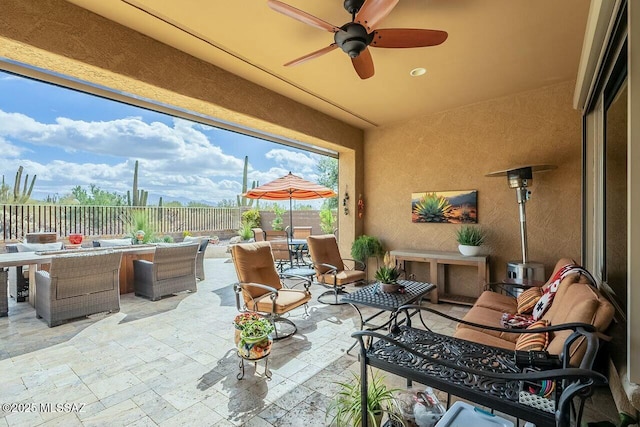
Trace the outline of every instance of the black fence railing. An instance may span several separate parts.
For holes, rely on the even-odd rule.
[[[132,212],[142,212],[153,223],[157,233],[166,234],[187,231],[196,233],[239,229],[241,219],[240,208],[190,207],[160,207],[94,206],[27,204],[2,204],[0,207],[2,215],[2,241],[21,240],[27,233],[40,232],[56,232],[60,238],[77,233],[87,236],[122,235],[130,232]]]

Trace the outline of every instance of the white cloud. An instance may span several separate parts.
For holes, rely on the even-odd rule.
[[[273,149],[266,153],[266,158],[273,160],[281,167],[287,169],[296,175],[301,175],[315,171],[317,160],[313,154],[279,148],[277,149]]]

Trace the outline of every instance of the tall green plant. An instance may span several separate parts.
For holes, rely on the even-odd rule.
[[[275,216],[273,220],[271,225],[273,230],[280,231],[284,230],[283,214],[285,213],[285,209],[281,207],[277,204],[274,204],[272,209]]]
[[[320,210],[319,214],[320,218],[320,225],[321,229],[324,233],[329,234],[333,233],[335,226],[335,221],[336,219],[331,209],[325,208]]]

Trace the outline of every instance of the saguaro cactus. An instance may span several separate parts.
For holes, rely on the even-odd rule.
[[[254,199],[250,199],[242,196],[243,195],[237,195],[237,205],[240,207],[244,207],[248,208],[253,207]],[[248,156],[245,156],[244,162],[243,177],[243,181],[242,194],[246,193],[248,189],[247,185],[248,165]],[[254,180],[252,183],[252,189],[257,187],[259,184],[259,182]],[[258,208],[258,203],[256,203],[256,208]]]
[[[0,189],[0,201],[7,203],[25,203],[29,200],[36,181],[36,175],[33,176],[29,186],[29,174],[26,175],[24,181],[24,185],[21,190],[22,175],[24,168],[20,165],[16,173],[13,190],[11,192],[9,186],[5,182],[4,174],[2,177],[2,183]]]
[[[133,186],[132,192],[127,190],[127,202],[129,206],[146,206],[147,203],[148,191],[144,190],[138,190],[138,169],[139,163],[136,159],[134,171]],[[133,201],[131,198],[131,192],[133,193]]]

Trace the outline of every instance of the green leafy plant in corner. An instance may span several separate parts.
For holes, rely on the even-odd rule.
[[[369,258],[382,256],[384,252],[382,244],[378,238],[366,235],[361,235],[353,241],[351,249],[351,256],[356,260],[366,264]]]
[[[484,231],[482,228],[469,225],[464,225],[456,231],[456,238],[457,242],[461,245],[474,246],[478,246],[482,245],[485,240],[486,236]]]
[[[384,377],[373,373],[367,387],[367,407],[365,411],[362,410],[361,397],[360,377],[353,372],[353,379],[349,382],[338,382],[340,389],[328,407],[327,418],[333,416],[329,424],[339,427],[360,426],[364,412],[368,416],[369,426],[379,427],[384,413],[398,425],[404,425],[399,406],[394,394],[401,390],[393,388],[388,388],[384,383]]]
[[[413,213],[416,215],[419,222],[447,222],[450,213],[452,209],[452,206],[446,198],[435,193],[427,193],[413,206]]]

